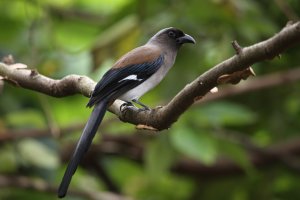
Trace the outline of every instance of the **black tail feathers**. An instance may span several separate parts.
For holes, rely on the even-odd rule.
[[[58,190],[58,197],[61,198],[65,196],[67,192],[69,185],[71,181],[72,177],[76,170],[85,153],[88,149],[91,144],[94,137],[107,109],[108,101],[102,101],[95,105],[95,106],[88,121],[78,142],[75,150],[66,170],[61,182],[60,186]]]

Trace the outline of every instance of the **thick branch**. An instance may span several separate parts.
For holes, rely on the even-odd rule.
[[[184,88],[165,106],[161,108],[153,109],[152,111],[138,112],[136,108],[127,109],[123,112],[120,112],[120,106],[123,102],[118,101],[111,107],[111,111],[118,115],[123,121],[138,125],[139,124],[147,125],[156,129],[161,130],[168,128],[173,123],[197,100],[205,95],[214,87],[218,85],[218,78],[223,75],[247,69],[248,67],[257,62],[273,58],[291,46],[300,43],[300,22],[297,22],[282,29],[279,33],[267,40],[248,47],[242,48],[238,55],[232,57],[217,65],[210,70],[200,76]],[[95,84],[90,78],[74,75],[69,75],[60,80],[54,80],[41,75],[35,71],[22,68],[18,68],[17,64],[8,66],[4,64],[0,64],[0,76],[9,82],[22,87],[38,91],[52,96],[61,97],[78,93],[88,96],[91,92]]]
[[[217,82],[219,77],[225,74],[230,74],[237,71],[245,70],[256,62],[271,59],[279,54],[291,46],[300,42],[300,22],[288,26],[274,36],[269,39],[251,46],[243,48],[239,54],[232,57],[217,65],[205,73],[189,84],[182,90],[165,106],[159,109],[152,110],[151,112],[141,112],[137,113],[136,110],[129,110],[123,116],[120,112],[118,114],[122,120],[135,124],[145,124],[156,128],[160,130],[167,128],[178,119],[181,114],[185,112],[195,101],[202,97],[218,84]],[[115,110],[116,113],[119,110]]]
[[[4,63],[0,63],[0,81],[2,75],[2,79],[16,86],[19,86],[28,89],[40,92],[51,96],[58,97],[63,97],[76,94],[82,94],[88,97],[96,84],[89,78],[84,76],[74,75],[69,75],[59,80],[52,79],[47,77],[40,74],[35,70],[31,69],[28,69],[26,65],[22,64],[5,65]]]

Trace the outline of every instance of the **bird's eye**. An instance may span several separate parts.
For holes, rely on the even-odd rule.
[[[173,31],[169,31],[168,33],[169,37],[174,38],[175,38],[175,33]]]

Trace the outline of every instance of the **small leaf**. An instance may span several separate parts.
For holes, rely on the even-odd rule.
[[[56,45],[57,45],[67,51],[74,52],[82,51],[92,45],[93,42],[96,38],[97,34],[97,27],[93,26],[89,24],[83,23],[79,21],[64,21],[60,20],[58,21],[54,21],[53,25],[55,28],[52,35],[55,41]]]
[[[75,122],[82,123],[86,122],[92,110],[85,107],[86,103],[87,103],[87,99],[82,97],[76,96],[73,96],[69,97],[65,97],[64,101],[57,99],[51,99],[49,100],[53,114],[54,117],[59,126],[66,126],[70,124]]]
[[[160,136],[157,140],[151,141],[152,142],[148,144],[145,154],[146,167],[150,175],[150,177],[161,177],[168,169],[171,165],[173,161],[174,157],[174,152],[170,146],[168,139],[166,135],[160,135]]]
[[[224,154],[231,158],[233,160],[246,171],[249,175],[253,175],[254,171],[254,169],[251,162],[250,163],[249,157],[245,149],[238,145],[227,141],[225,140],[220,140],[219,143],[220,153]]]
[[[250,124],[254,122],[256,118],[256,115],[251,111],[245,107],[237,104],[226,102],[219,102],[217,103],[213,103],[209,104],[202,108],[201,107],[201,111],[198,116],[203,122],[202,124],[223,125],[237,126]]]
[[[217,154],[217,147],[215,142],[213,138],[211,138],[208,134],[204,134],[199,132],[195,132],[192,130],[188,128],[184,129],[185,128],[177,128],[171,134],[171,138],[174,145],[181,153],[185,154],[190,157],[198,160],[208,165],[213,164],[216,158]]]
[[[131,185],[132,181],[138,177],[143,177],[144,173],[145,172],[141,169],[141,165],[140,165],[133,161],[124,158],[118,157],[112,157],[108,159],[107,158],[107,162],[105,162],[105,166],[109,171],[109,173],[114,181],[121,187],[123,188],[127,188],[130,190],[132,189]]]
[[[50,169],[56,168],[58,166],[59,162],[55,152],[54,152],[47,146],[42,143],[32,139],[25,139],[27,140],[23,140],[18,143],[18,148],[21,155],[21,157],[25,163],[26,164],[32,165],[38,167]]]
[[[41,128],[45,127],[45,125],[44,116],[39,112],[35,110],[31,109],[27,109],[25,110],[20,110],[9,113],[6,117],[6,119],[11,126],[18,127],[30,127]]]
[[[0,168],[0,172],[14,172],[17,168],[16,164],[17,162],[15,154],[14,154],[12,146],[7,145],[3,145],[0,151],[0,164],[1,162]]]

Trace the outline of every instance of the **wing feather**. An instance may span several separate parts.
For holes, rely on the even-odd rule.
[[[115,94],[110,98],[115,99],[131,89],[132,89],[142,83],[155,73],[163,63],[163,59],[164,59],[163,55],[159,55],[155,60],[138,64],[130,64],[122,68],[112,68],[104,74],[102,78],[97,84],[87,105],[89,107],[91,107],[112,93]],[[125,78],[132,75],[134,75],[138,78],[136,80],[130,79]]]

